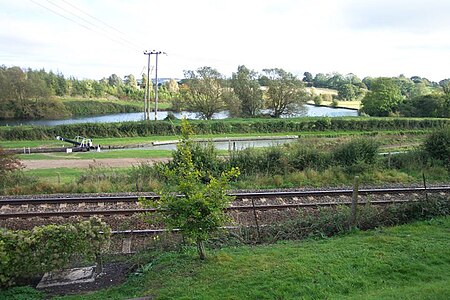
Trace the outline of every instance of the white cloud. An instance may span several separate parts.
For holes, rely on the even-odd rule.
[[[407,76],[418,75],[437,80],[450,77],[450,45],[447,38],[450,32],[450,2],[434,0],[425,2],[413,0],[367,0],[363,1],[349,0],[271,0],[229,1],[197,0],[186,1],[178,0],[163,1],[135,0],[126,1],[110,0],[60,0],[0,1],[0,58],[2,64],[59,70],[65,74],[79,77],[100,78],[115,73],[121,76],[132,73],[138,76],[146,64],[146,57],[141,53],[145,49],[155,49],[168,52],[169,56],[160,58],[160,75],[166,77],[181,77],[184,69],[195,69],[207,64],[230,76],[240,63],[257,70],[274,67],[280,67],[295,73],[312,72],[329,72],[354,73],[360,76],[395,76],[403,73]],[[89,30],[42,7],[37,4],[48,7],[86,26]],[[101,20],[125,34],[120,33],[74,8],[78,8]],[[94,26],[72,15],[78,15],[92,22]],[[66,10],[51,5],[51,1],[61,6]]]

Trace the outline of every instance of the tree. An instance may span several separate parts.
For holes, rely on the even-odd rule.
[[[168,91],[173,95],[177,94],[179,91],[179,85],[177,81],[173,79],[171,79],[166,83]]]
[[[288,114],[294,112],[301,104],[305,103],[307,98],[304,86],[304,83],[292,74],[281,69],[267,69],[263,70],[268,78],[267,103],[268,108],[273,111],[273,116],[278,118],[283,114]]]
[[[327,76],[329,77],[327,81],[326,87],[333,89],[338,89],[340,85],[347,83],[349,82],[347,81],[342,74],[335,72]]]
[[[342,100],[349,101],[356,99],[359,94],[359,88],[356,86],[350,83],[346,83],[340,85],[337,90],[338,90],[338,98]]]
[[[309,72],[304,72],[303,76],[304,74],[304,76],[302,80],[304,82],[308,83],[312,83],[314,79],[311,73]]]
[[[165,168],[163,172],[167,179],[165,187],[160,192],[160,199],[156,203],[156,213],[157,219],[163,222],[168,229],[180,229],[181,234],[189,239],[195,241],[200,259],[204,260],[206,257],[204,246],[204,242],[228,220],[225,210],[234,198],[227,195],[226,191],[229,181],[239,175],[239,168],[233,168],[226,172],[222,172],[221,175],[216,178],[206,169],[199,168],[198,165],[194,164],[192,150],[192,142],[189,137],[193,132],[186,119],[182,119],[182,141],[177,145],[177,149],[174,155],[174,168]],[[149,205],[155,207],[153,201],[149,201],[143,200],[144,205]],[[204,178],[209,178],[206,182]]]
[[[439,86],[441,87],[445,94],[450,94],[450,78],[446,79],[444,79],[440,81],[439,82]]]
[[[362,111],[372,116],[387,116],[392,113],[396,112],[399,104],[404,100],[400,89],[393,78],[380,77],[375,79],[371,83],[371,90],[365,96],[362,101]]]
[[[187,108],[188,110],[197,112],[202,119],[211,119],[214,114],[215,113],[219,112],[225,108],[223,83],[224,81],[223,76],[216,70],[210,67],[201,67],[195,71],[187,70],[189,71],[184,71],[185,79],[184,83],[180,91],[185,99]]]
[[[371,90],[372,86],[372,82],[373,82],[375,78],[371,77],[365,77],[364,79],[363,77],[362,83],[366,86],[368,90]]]
[[[111,86],[117,87],[121,85],[122,83],[122,81],[118,75],[114,74],[113,74],[108,77],[108,84]]]
[[[125,86],[126,85],[134,89],[137,89],[137,82],[135,76],[132,74],[130,74],[124,77],[125,81],[124,79]]]
[[[444,118],[450,116],[450,108],[448,100],[449,97],[444,94],[432,93],[434,94],[421,95],[405,101],[399,106],[399,111],[403,116],[412,117],[439,117]]]
[[[231,85],[235,94],[236,94],[239,100],[240,100],[241,112],[243,116],[248,116],[253,117],[257,115],[263,106],[263,96],[261,88],[258,82],[258,76],[256,72],[247,68],[243,65],[238,67],[238,71],[232,74]]]
[[[313,84],[314,87],[323,88],[327,87],[327,83],[328,79],[327,76],[322,73],[319,73],[314,77]]]

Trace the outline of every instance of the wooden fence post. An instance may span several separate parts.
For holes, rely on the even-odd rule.
[[[359,176],[355,176],[354,178],[353,189],[352,197],[351,212],[349,223],[350,227],[351,228],[356,226],[356,221],[357,205],[358,201],[359,181]]]
[[[258,218],[256,212],[256,210],[254,202],[254,198],[253,197],[251,198],[253,210],[255,222],[257,229],[258,242],[262,241],[261,240],[260,230],[259,225]]]
[[[425,198],[427,202],[428,200],[428,195],[426,182],[426,178],[424,172],[422,172],[423,182],[424,188]]]

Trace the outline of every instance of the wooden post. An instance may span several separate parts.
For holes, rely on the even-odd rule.
[[[253,210],[255,222],[257,229],[258,242],[262,241],[261,240],[260,230],[259,225],[258,218],[256,212],[255,204],[254,203],[254,199],[252,198],[251,197]]]
[[[354,178],[353,189],[352,197],[351,212],[349,223],[350,227],[355,227],[356,225],[356,218],[357,208],[358,198],[359,180],[359,176],[355,176]]]
[[[426,178],[424,172],[422,172],[423,182],[424,188],[425,198],[427,202],[428,200],[428,195],[427,191]]]

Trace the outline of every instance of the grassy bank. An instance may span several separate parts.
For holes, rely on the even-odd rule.
[[[62,98],[61,100],[64,105],[69,112],[74,116],[84,116],[121,113],[142,112],[144,109],[144,105],[143,101],[138,101],[113,99],[79,98]],[[167,110],[172,106],[168,103],[163,102],[158,104],[158,108],[162,110]]]
[[[344,236],[316,240],[292,241],[271,245],[229,247],[211,251],[208,259],[204,262],[198,261],[193,248],[181,253],[177,252],[147,255],[154,258],[140,268],[139,275],[132,275],[125,284],[90,294],[61,297],[56,299],[128,299],[137,297],[150,296],[160,299],[448,299],[450,295],[450,243],[448,236],[450,229],[450,217],[443,217],[427,221],[364,232],[354,232]],[[28,289],[27,299],[44,299],[43,295],[35,294]]]

